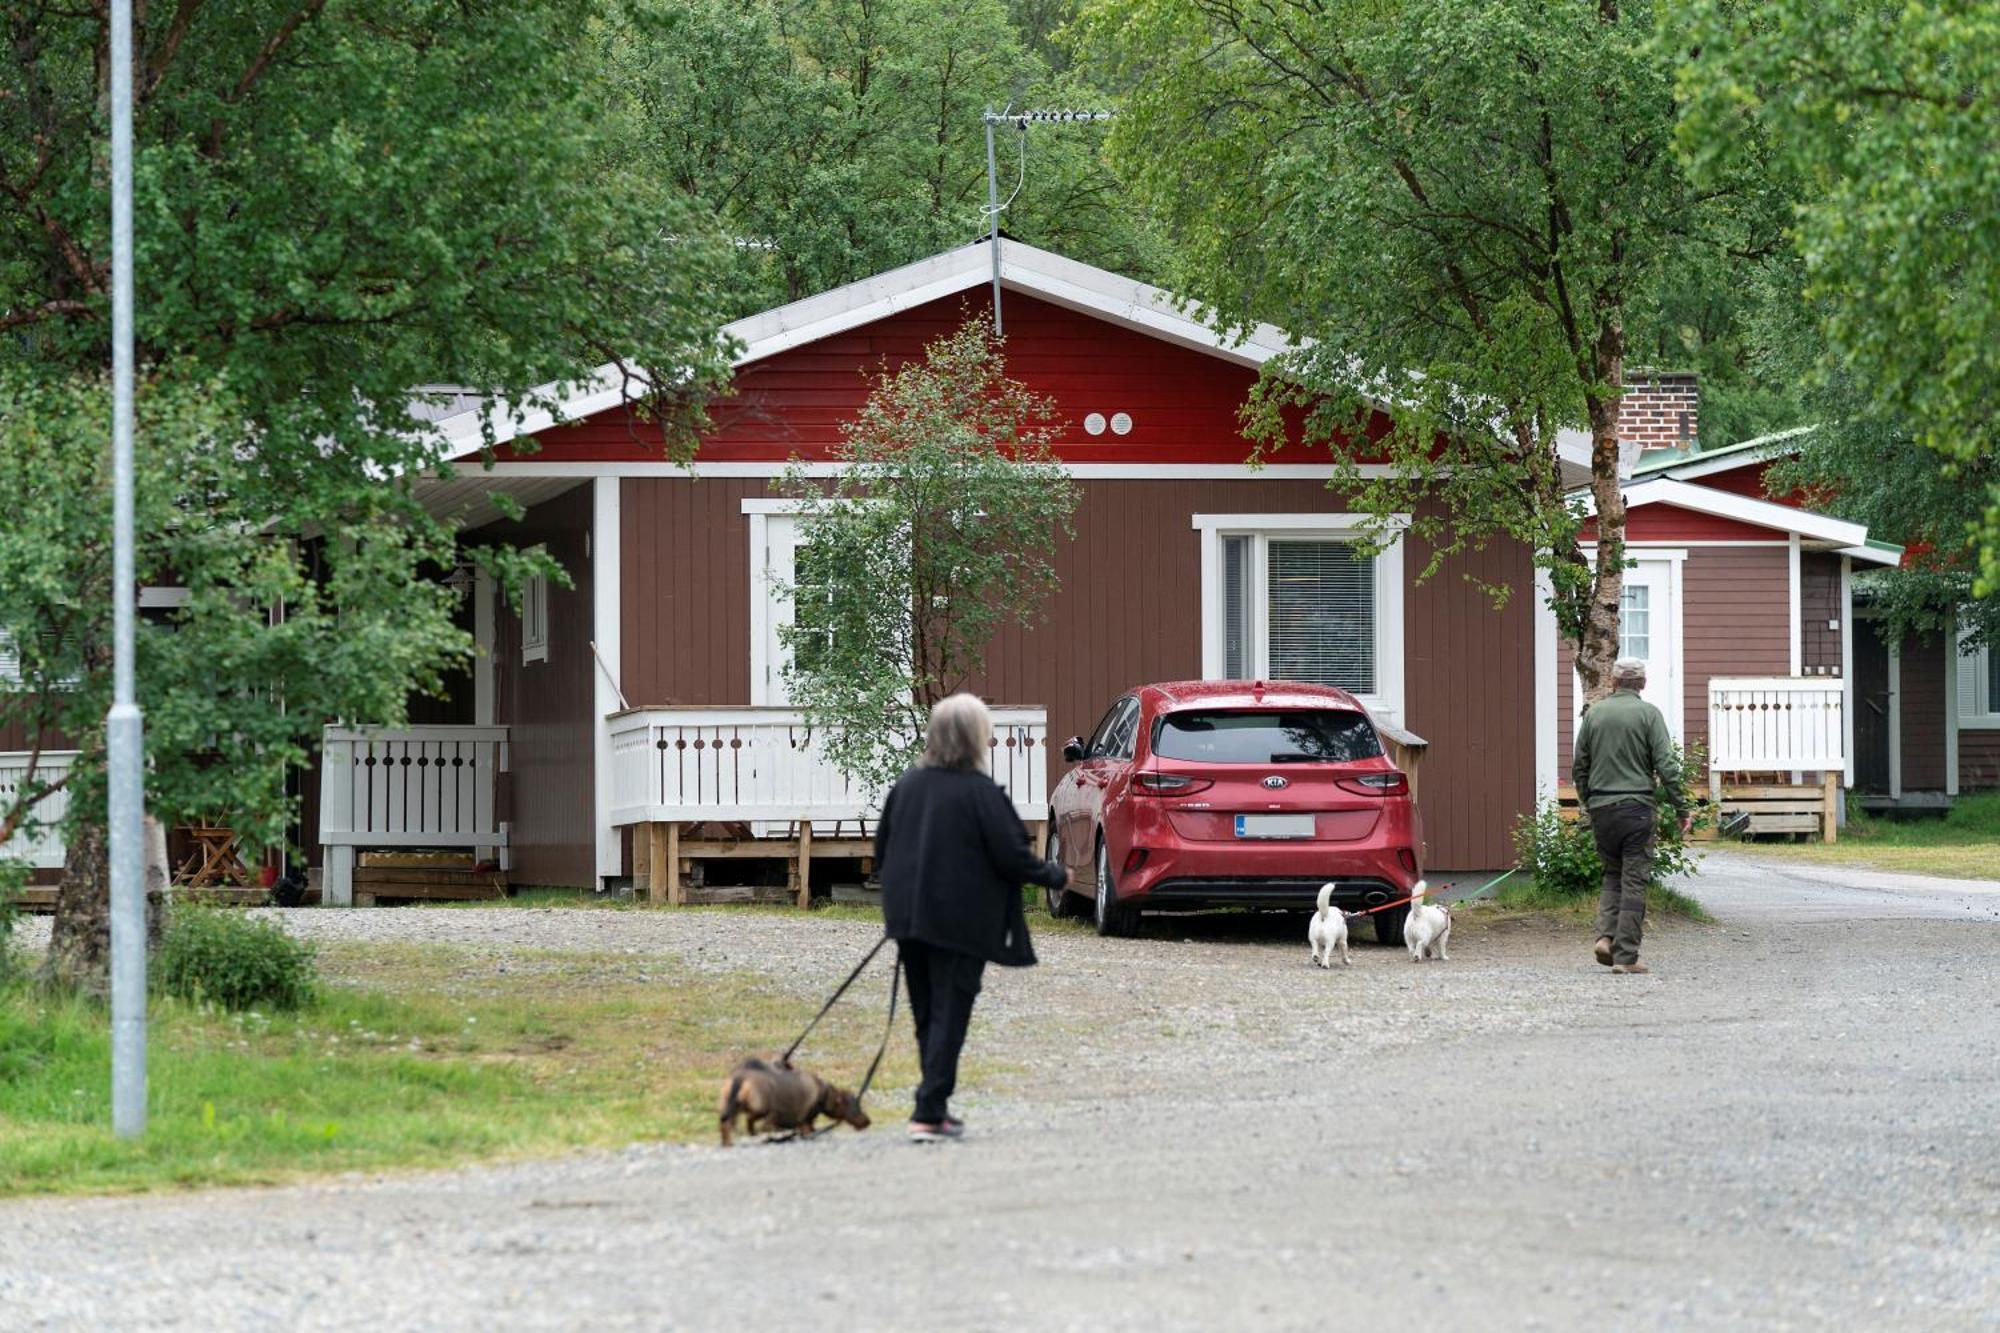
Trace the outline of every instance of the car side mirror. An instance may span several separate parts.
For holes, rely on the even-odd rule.
[[[1081,761],[1085,756],[1082,739],[1078,737],[1072,737],[1064,743],[1062,750],[1062,756],[1065,762],[1073,763]]]

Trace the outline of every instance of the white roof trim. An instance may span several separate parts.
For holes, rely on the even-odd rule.
[[[1289,346],[1288,336],[1272,326],[1259,325],[1238,342],[1183,312],[1173,297],[1162,289],[1016,241],[1002,241],[1002,290],[1022,292],[1254,370]],[[740,367],[933,301],[987,285],[992,275],[989,242],[980,241],[734,322],[723,331],[742,348],[732,364]],[[562,398],[556,410],[513,411],[505,404],[462,411],[436,422],[445,460],[465,457],[483,447],[482,425],[490,425],[494,442],[500,444],[618,406],[648,388],[643,380],[628,381],[614,364],[599,368],[574,392]],[[555,397],[555,385],[545,385],[535,396]]]
[[[1871,545],[1859,545],[1839,548],[1834,553],[1857,560],[1892,567],[1900,566],[1902,559],[1902,549],[1887,550]]]
[[[1623,487],[1627,509],[1655,502],[1834,543],[1845,553],[1854,553],[1848,548],[1866,548],[1867,526],[1782,504],[1745,497],[1668,478],[1656,478]],[[1594,513],[1594,500],[1584,497],[1584,512]]]

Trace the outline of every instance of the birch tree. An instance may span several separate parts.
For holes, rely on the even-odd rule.
[[[1240,4],[1230,0],[1096,0],[1077,23],[1078,40],[1129,90],[1109,142],[1113,163],[1159,216],[1174,246],[1173,283],[1222,327],[1270,320],[1301,341],[1267,366],[1251,421],[1264,440],[1286,428],[1281,406],[1302,410],[1306,436],[1329,447],[1342,468],[1332,484],[1374,513],[1411,512],[1438,557],[1501,537],[1525,543],[1552,577],[1554,608],[1589,697],[1605,693],[1616,651],[1625,557],[1616,429],[1632,314],[1687,254],[1753,253],[1770,244],[1765,192],[1755,172],[1739,171],[1701,191],[1691,185],[1673,143],[1675,55],[1652,4],[1615,0],[1325,0],[1311,4]],[[1586,433],[1597,551],[1588,557],[1557,449],[1565,427]],[[1392,414],[1392,433],[1374,440],[1366,429],[1377,404]],[[1394,476],[1363,476],[1360,463],[1391,463]]]

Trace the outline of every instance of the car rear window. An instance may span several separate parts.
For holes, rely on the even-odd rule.
[[[1379,756],[1383,751],[1373,726],[1363,714],[1347,710],[1266,710],[1190,710],[1164,714],[1157,725],[1152,748],[1159,757],[1199,762],[1255,764],[1353,761]]]

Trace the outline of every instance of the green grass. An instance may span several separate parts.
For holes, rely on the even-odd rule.
[[[1959,878],[2000,879],[2000,792],[1959,796],[1945,817],[1894,819],[1873,816],[1854,810],[1835,844],[1753,841],[1727,845],[1731,850],[1816,864],[1861,866],[1887,870]]]
[[[330,947],[323,956],[324,998],[300,1015],[232,1014],[156,997],[150,1010],[149,1133],[138,1143],[123,1143],[109,1134],[108,1023],[104,1009],[15,987],[0,993],[0,1196],[274,1182],[322,1172],[439,1166],[657,1139],[705,1140],[714,1133],[715,1098],[723,1074],[744,1054],[783,1048],[811,1008],[753,977],[696,975],[670,960],[623,955],[517,954],[498,965],[454,948],[406,946]],[[847,1078],[857,1077],[880,1035],[880,1009],[865,1004],[838,1008],[812,1041],[814,1065]],[[904,1029],[877,1080],[890,1088],[913,1081],[916,1064]]]
[[[1582,922],[1594,922],[1598,899],[1596,889],[1580,894],[1548,887],[1534,880],[1521,877],[1510,881],[1495,894],[1493,900],[1502,907],[1520,911],[1546,913]],[[1695,898],[1675,888],[1655,886],[1647,894],[1648,914],[1655,917],[1675,917],[1701,923],[1714,920]]]

